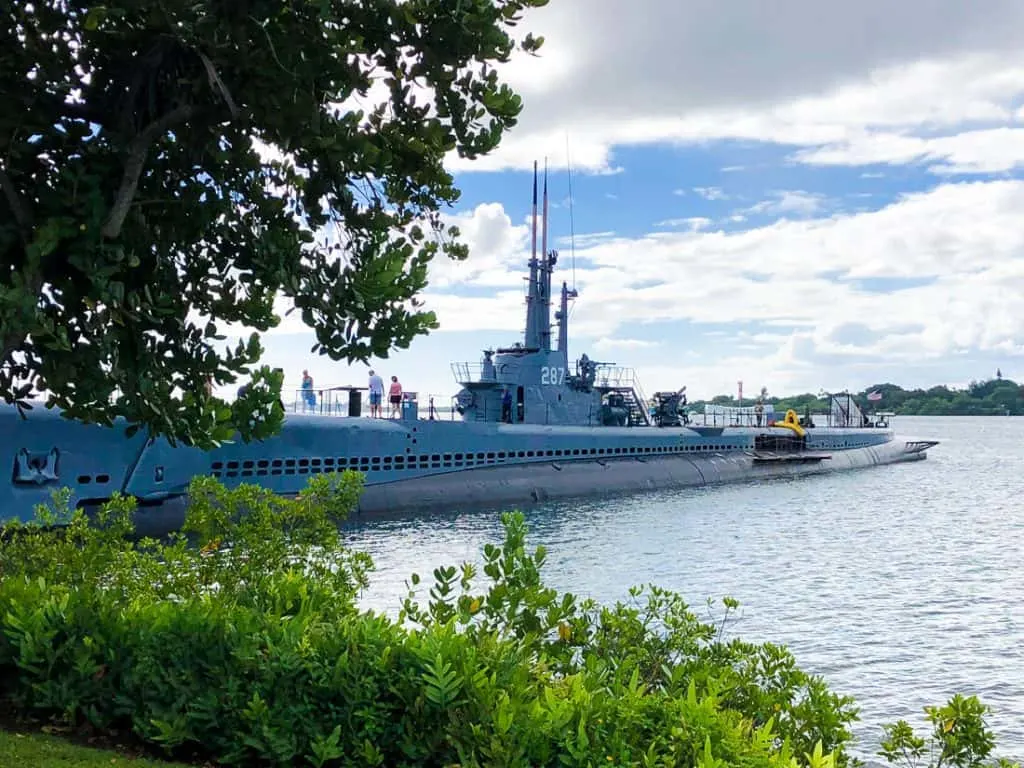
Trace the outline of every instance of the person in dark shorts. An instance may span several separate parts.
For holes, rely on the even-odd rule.
[[[389,393],[389,400],[391,407],[390,418],[400,418],[401,414],[400,404],[402,399],[402,388],[396,376],[392,375]]]

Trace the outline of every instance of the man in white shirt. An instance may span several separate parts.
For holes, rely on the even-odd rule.
[[[370,413],[371,418],[375,417],[382,418],[382,411],[381,406],[384,390],[384,386],[382,378],[371,369],[369,372],[369,385]]]

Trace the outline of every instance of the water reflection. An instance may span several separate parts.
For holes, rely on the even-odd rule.
[[[858,731],[865,757],[875,750],[883,722],[905,717],[918,725],[924,705],[941,703],[954,692],[979,693],[991,706],[1001,754],[1024,758],[1024,680],[1019,649],[1024,642],[1024,582],[1018,554],[1024,516],[1017,499],[1024,495],[1024,418],[899,418],[897,428],[918,437],[943,440],[926,462],[825,476],[537,506],[526,511],[532,540],[549,548],[546,577],[550,585],[607,602],[624,598],[630,585],[651,582],[682,592],[697,607],[708,597],[735,596],[744,605],[734,628],[750,640],[770,640],[790,645],[803,666],[826,676],[835,690],[854,695],[863,709]],[[453,512],[420,518],[409,517],[348,527],[349,543],[371,553],[378,566],[365,605],[395,612],[413,570],[427,578],[436,565],[477,561],[484,542],[501,542],[499,512]]]

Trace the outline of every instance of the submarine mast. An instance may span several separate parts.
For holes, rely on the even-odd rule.
[[[526,323],[523,342],[525,350],[552,353],[551,292],[552,275],[558,259],[558,251],[548,249],[548,231],[549,204],[547,163],[545,159],[543,192],[540,252],[538,257],[538,163],[534,162],[531,256],[529,264]],[[568,301],[578,296],[576,289],[571,289],[563,282],[559,307],[554,314],[559,331],[557,351],[564,364],[568,364],[567,334],[568,320]]]
[[[543,194],[543,209],[542,240],[539,289],[538,304],[544,310],[540,316],[540,347],[543,352],[551,352],[551,320],[550,316],[551,294],[551,278],[554,266],[557,260],[557,255],[554,251],[549,253],[547,248],[549,203],[548,196],[547,169],[547,161],[545,158]]]
[[[524,335],[524,347],[528,350],[538,350],[541,346],[541,324],[539,312],[540,308],[539,273],[540,265],[537,258],[537,164],[535,160],[534,167],[532,211],[532,224],[531,257],[529,263],[528,289],[526,300],[527,305],[526,324]]]

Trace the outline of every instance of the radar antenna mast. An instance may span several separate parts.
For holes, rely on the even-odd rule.
[[[570,235],[570,248],[572,279],[572,287],[575,292],[576,287],[575,278],[575,246],[573,204],[572,179],[572,169],[570,153],[569,136],[566,131],[566,150],[568,181],[569,203]]]

